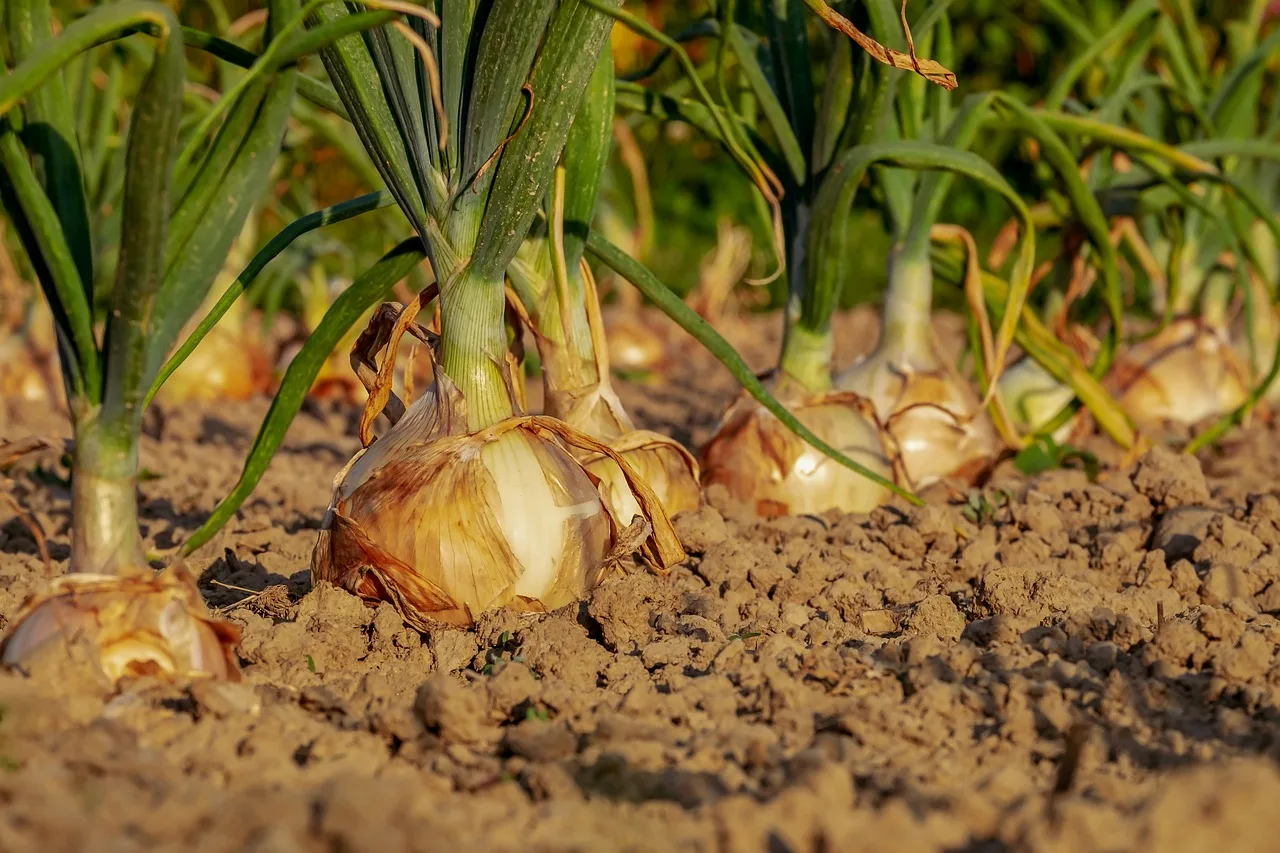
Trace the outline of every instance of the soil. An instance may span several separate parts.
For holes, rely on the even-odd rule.
[[[243,683],[172,686],[143,678],[112,694],[13,672],[0,674],[0,851],[402,851],[434,849],[740,851],[1272,851],[1280,834],[1280,741],[1280,509],[1277,428],[1258,422],[1197,460],[1158,446],[1127,470],[1107,470],[1093,483],[1082,470],[1057,470],[1026,479],[1005,462],[986,485],[978,513],[959,491],[935,488],[926,507],[757,521],[715,490],[704,508],[676,519],[691,559],[667,578],[638,573],[605,582],[586,602],[545,615],[492,612],[471,631],[412,632],[388,604],[372,609],[334,587],[311,588],[306,566],[333,477],[355,448],[353,411],[315,406],[303,411],[257,492],[233,521],[189,562],[209,603],[242,628]],[[266,402],[168,410],[144,445],[143,524],[148,546],[162,562],[231,487]],[[732,381],[705,356],[675,358],[668,383],[619,389],[642,423],[697,445],[734,394]],[[68,497],[55,456],[16,465],[5,488],[44,528],[56,572],[67,560]],[[0,619],[10,618],[47,575],[29,530],[0,504]],[[59,435],[64,428],[47,410],[9,406],[0,436]],[[771,322],[738,323],[731,338],[763,369],[777,344]],[[844,318],[843,358],[870,344],[872,324],[864,314]]]

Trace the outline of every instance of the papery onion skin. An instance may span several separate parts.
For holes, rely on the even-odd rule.
[[[193,402],[237,401],[248,400],[265,391],[269,385],[271,365],[255,336],[214,327],[209,333],[165,382],[156,398],[167,405],[180,405]]]
[[[617,311],[606,312],[604,323],[608,348],[608,363],[615,369],[637,373],[650,373],[660,371],[667,363],[668,349],[666,340],[643,320]]]
[[[68,642],[83,642],[93,649],[97,666],[112,683],[129,676],[157,676],[173,680],[205,677],[236,681],[240,676],[234,649],[239,640],[238,628],[209,614],[193,582],[185,573],[170,570],[155,576],[144,575],[125,577],[72,573],[56,579],[49,590],[29,600],[7,634],[0,657],[4,664],[33,670],[51,656],[66,658]]]
[[[678,443],[664,435],[636,429],[607,443],[627,461],[655,492],[668,516],[673,517],[682,512],[697,509],[701,504],[700,469],[695,459]],[[603,455],[595,454],[582,459],[584,467],[600,480],[600,490],[607,508],[621,527],[627,527],[634,516],[642,514],[640,507],[617,465]]]
[[[577,460],[557,440],[525,427],[500,424],[474,434],[459,432],[466,422],[451,400],[442,400],[437,388],[414,403],[400,422],[359,456],[340,480],[313,558],[313,579],[334,583],[370,601],[391,600],[414,626],[427,631],[436,623],[467,626],[483,611],[503,605],[530,610],[550,610],[581,598],[594,586],[614,544],[615,528],[593,483]]]
[[[898,453],[910,487],[921,488],[947,477],[955,477],[973,483],[992,463],[1001,447],[994,427],[969,384],[960,378],[940,369],[918,369],[890,364],[887,359],[873,356],[854,365],[837,380],[837,387],[857,394],[870,402],[889,435],[888,445]]]
[[[1173,423],[1189,425],[1228,413],[1243,403],[1249,392],[1248,369],[1229,343],[1225,334],[1194,318],[1184,318],[1172,322],[1157,334],[1131,347],[1118,358],[1110,378],[1121,406],[1138,426]]]
[[[723,485],[735,499],[751,507],[761,517],[821,513],[832,509],[848,512],[866,512],[887,501],[889,493],[884,487],[839,464],[803,441],[752,398],[744,394],[727,411],[716,434],[701,451],[703,485]],[[802,424],[850,458],[891,479],[893,470],[874,422],[865,416],[858,406],[835,395],[825,395],[788,406]]]

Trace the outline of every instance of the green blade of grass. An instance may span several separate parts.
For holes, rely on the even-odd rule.
[[[425,248],[429,253],[443,249],[444,241],[436,241],[440,245],[426,243],[428,236],[438,230],[438,224],[429,213],[426,194],[416,182],[400,132],[385,92],[377,76],[376,66],[362,37],[348,34],[319,53],[366,151],[408,220],[423,239]],[[313,13],[314,25],[321,26],[350,13],[335,4],[319,8]],[[455,258],[430,257],[434,269],[454,269]]]
[[[93,327],[91,308],[86,291],[65,241],[57,214],[34,173],[25,151],[8,119],[0,120],[0,200],[16,231],[54,318],[64,383],[69,400],[99,400],[101,391],[101,362]]]
[[[283,440],[289,426],[302,406],[323,364],[352,326],[367,310],[385,298],[394,286],[425,258],[420,239],[416,237],[400,243],[357,279],[332,304],[323,319],[291,362],[247,457],[241,476],[230,494],[219,503],[210,516],[182,545],[181,555],[190,555],[218,532],[253,492]]]
[[[611,151],[615,104],[613,58],[610,51],[602,50],[585,97],[579,107],[566,141],[562,157],[566,172],[564,210],[564,256],[567,270],[576,270],[584,251],[586,237],[594,219],[600,189]]]
[[[1057,176],[1101,264],[1102,296],[1112,322],[1091,370],[1095,376],[1103,376],[1108,371],[1115,356],[1123,323],[1123,297],[1117,251],[1111,242],[1108,222],[1094,194],[1080,174],[1076,157],[1050,123],[1061,114],[1036,112],[1009,96],[996,93],[985,97],[991,98],[1002,127],[1009,126],[1032,137],[1039,143],[1041,156]]]
[[[465,126],[462,130],[462,176],[470,182],[495,153],[513,128],[519,124],[525,98],[520,86],[528,76],[555,4],[552,0],[494,0],[479,38],[472,77],[469,83]],[[493,178],[493,173],[476,179],[477,193],[461,195],[459,202],[483,202],[484,180]],[[545,108],[541,102],[547,93],[534,90],[535,113]]]
[[[810,279],[800,320],[806,328],[817,331],[826,329],[838,303],[842,283],[848,279],[847,223],[856,193],[867,171],[878,163],[927,172],[920,181],[926,196],[913,207],[924,214],[919,224],[926,239],[933,222],[926,221],[929,210],[935,208],[954,176],[964,176],[997,193],[1011,206],[1023,226],[1019,250],[996,339],[996,364],[985,366],[991,375],[998,376],[1011,343],[1026,300],[1035,259],[1035,228],[1031,213],[1018,193],[989,162],[969,151],[924,142],[898,141],[857,146],[841,155],[833,165],[815,203],[809,250],[810,257],[824,259],[809,265]],[[971,102],[955,123],[960,126],[953,141],[965,144],[984,120],[986,108],[982,102]],[[927,257],[928,242],[908,247],[919,257]]]
[[[193,27],[183,26],[182,33],[186,46],[199,49],[240,68],[250,69],[259,58],[258,55],[235,44]],[[298,94],[320,107],[330,111],[344,119],[349,119],[346,110],[337,94],[330,85],[307,75],[298,73]]]
[[[1127,37],[1151,16],[1159,13],[1159,0],[1136,0],[1127,5],[1124,12],[1106,32],[1091,41],[1085,49],[1075,54],[1067,67],[1055,77],[1054,85],[1044,100],[1045,109],[1055,110],[1060,108],[1080,78],[1090,69],[1099,66],[1101,55],[1115,44]]]
[[[771,395],[729,343],[709,324],[690,308],[649,270],[593,230],[587,241],[587,252],[631,283],[645,296],[710,352],[730,371],[741,387],[799,437],[838,463],[875,482],[915,505],[924,504],[918,497],[844,455],[823,441],[794,417],[786,408]]]
[[[802,76],[788,53],[779,55],[783,63],[772,86],[757,59],[755,46],[748,43],[744,28],[736,25],[731,28],[727,42],[737,60],[748,85],[757,98],[760,108],[778,143],[779,151],[797,185],[803,186],[807,179],[806,153],[802,148],[792,124],[793,119],[800,128],[807,125],[807,133],[811,138],[813,131],[812,81],[807,79],[807,69]],[[803,40],[803,28],[796,34],[782,24],[776,28],[785,31],[787,45],[796,40]],[[797,8],[792,13],[798,15],[802,8],[798,0],[776,0],[774,5],[786,5]],[[775,86],[787,97],[791,110],[785,109]],[[809,99],[803,104],[795,100],[801,94],[790,89],[799,89]],[[807,59],[803,68],[808,68]]]

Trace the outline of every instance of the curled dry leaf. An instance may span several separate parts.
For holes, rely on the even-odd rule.
[[[664,435],[646,430],[634,430],[608,442],[609,447],[624,459],[657,496],[668,516],[673,517],[681,512],[696,509],[701,503],[700,473],[697,461],[683,445]],[[593,452],[579,456],[584,467],[599,480],[599,487],[607,508],[618,523],[628,524],[632,518],[643,514],[633,492],[617,464],[603,453]]]
[[[111,682],[130,676],[156,676],[176,680],[202,676],[238,681],[239,673],[234,648],[240,637],[234,625],[211,616],[189,574],[180,568],[172,568],[154,576],[119,576],[72,573],[56,579],[49,589],[28,601],[14,622],[0,652],[2,663],[34,671],[53,656],[65,657],[76,643],[91,651],[95,663]]]
[[[910,51],[908,55],[886,47],[859,30],[846,18],[822,0],[805,0],[806,5],[820,17],[827,25],[850,38],[863,50],[875,60],[895,68],[912,71],[948,90],[954,90],[958,84],[955,74],[935,61],[920,58],[916,55],[910,30],[906,23],[905,14],[906,0],[902,4],[902,22]]]

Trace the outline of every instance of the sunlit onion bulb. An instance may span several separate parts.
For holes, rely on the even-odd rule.
[[[7,400],[22,400],[28,402],[47,402],[51,395],[50,383],[38,359],[27,345],[23,337],[15,335],[0,343],[0,398]]]
[[[888,490],[834,461],[799,438],[757,402],[744,394],[727,410],[715,435],[702,450],[703,485],[723,485],[735,499],[749,506],[761,517],[816,513],[834,509],[849,512],[869,511],[887,500]],[[864,415],[856,403],[839,395],[827,395],[787,404],[798,420],[829,444],[869,468],[891,479],[892,471],[875,423]]]
[[[620,370],[638,373],[649,373],[659,371],[665,366],[667,358],[667,342],[661,335],[641,318],[617,310],[606,312],[604,322],[608,347],[609,362],[612,367]]]
[[[441,373],[434,387],[412,405],[397,425],[358,456],[340,478],[313,557],[313,578],[337,584],[370,601],[391,600],[414,626],[426,630],[434,621],[464,626],[485,610],[505,605],[524,610],[550,610],[578,599],[595,586],[615,542],[615,527],[592,480],[559,440],[514,418],[475,433],[467,433],[458,393]]]
[[[945,477],[953,476],[972,481],[990,465],[999,449],[998,438],[987,414],[969,384],[961,378],[939,368],[894,364],[888,358],[875,354],[856,363],[836,380],[837,388],[857,394],[870,402],[889,435],[888,445],[898,453],[911,487],[920,488]]]
[[[157,399],[168,405],[179,405],[191,402],[207,402],[250,399],[267,389],[270,379],[270,364],[256,336],[243,329],[215,326],[190,355],[166,381],[157,394]]]
[[[610,378],[606,375],[593,385],[579,389],[557,388],[548,383],[544,403],[547,414],[563,420],[574,428],[603,442],[622,457],[653,490],[669,517],[697,508],[701,502],[698,461],[681,445],[667,436],[647,430],[638,430],[613,389]],[[602,453],[577,453],[585,468],[601,481],[600,490],[607,507],[619,525],[625,527],[639,511],[639,506],[619,467]],[[607,364],[599,367],[607,374]]]
[[[57,387],[59,371],[55,352],[56,342],[52,315],[43,300],[33,302],[27,307],[25,320],[12,330],[0,328],[0,398],[38,403],[62,401],[62,394]]]
[[[685,448],[667,436],[645,430],[635,430],[607,443],[627,461],[635,471],[654,491],[669,516],[695,509],[702,503],[698,464]],[[600,491],[611,514],[621,526],[627,526],[634,517],[641,514],[641,508],[617,465],[603,455],[593,454],[582,458],[583,467],[600,480]]]
[[[1158,333],[1128,349],[1116,361],[1111,376],[1121,406],[1137,425],[1166,423],[1192,424],[1230,412],[1244,401],[1249,391],[1248,370],[1223,333],[1193,318],[1184,318],[1171,323]]]
[[[94,652],[99,669],[113,682],[127,676],[159,676],[177,680],[202,676],[235,680],[240,677],[233,648],[240,638],[237,628],[210,615],[192,581],[182,573],[164,572],[157,576],[124,577],[75,573],[56,578],[49,590],[27,603],[9,631],[0,658],[6,664],[34,670],[53,656],[66,657],[68,641],[85,643]]]

